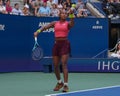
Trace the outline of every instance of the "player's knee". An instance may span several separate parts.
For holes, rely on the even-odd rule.
[[[54,64],[54,68],[57,69],[59,68],[59,65],[58,64]]]
[[[62,63],[62,68],[65,69],[67,69],[67,64],[65,62],[63,65]]]

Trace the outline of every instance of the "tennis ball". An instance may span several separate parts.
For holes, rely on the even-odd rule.
[[[69,18],[74,18],[75,17],[74,14],[69,14]]]

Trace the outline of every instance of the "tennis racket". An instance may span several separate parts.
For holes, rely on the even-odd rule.
[[[33,48],[32,51],[32,59],[35,60],[41,60],[43,57],[43,50],[40,46],[37,41],[37,37],[33,38],[35,39],[35,43]]]

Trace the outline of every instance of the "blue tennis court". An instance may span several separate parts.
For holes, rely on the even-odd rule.
[[[93,89],[84,90],[71,92],[65,93],[55,94],[45,95],[48,96],[120,96],[120,91],[119,93],[120,89],[120,86],[108,86],[110,87],[105,87]]]

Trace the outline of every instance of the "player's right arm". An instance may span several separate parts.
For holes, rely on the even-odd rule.
[[[55,21],[51,22],[51,23],[47,25],[42,27],[35,32],[34,33],[34,37],[37,37],[38,35],[38,34],[47,29],[55,27],[54,26],[56,21]]]

